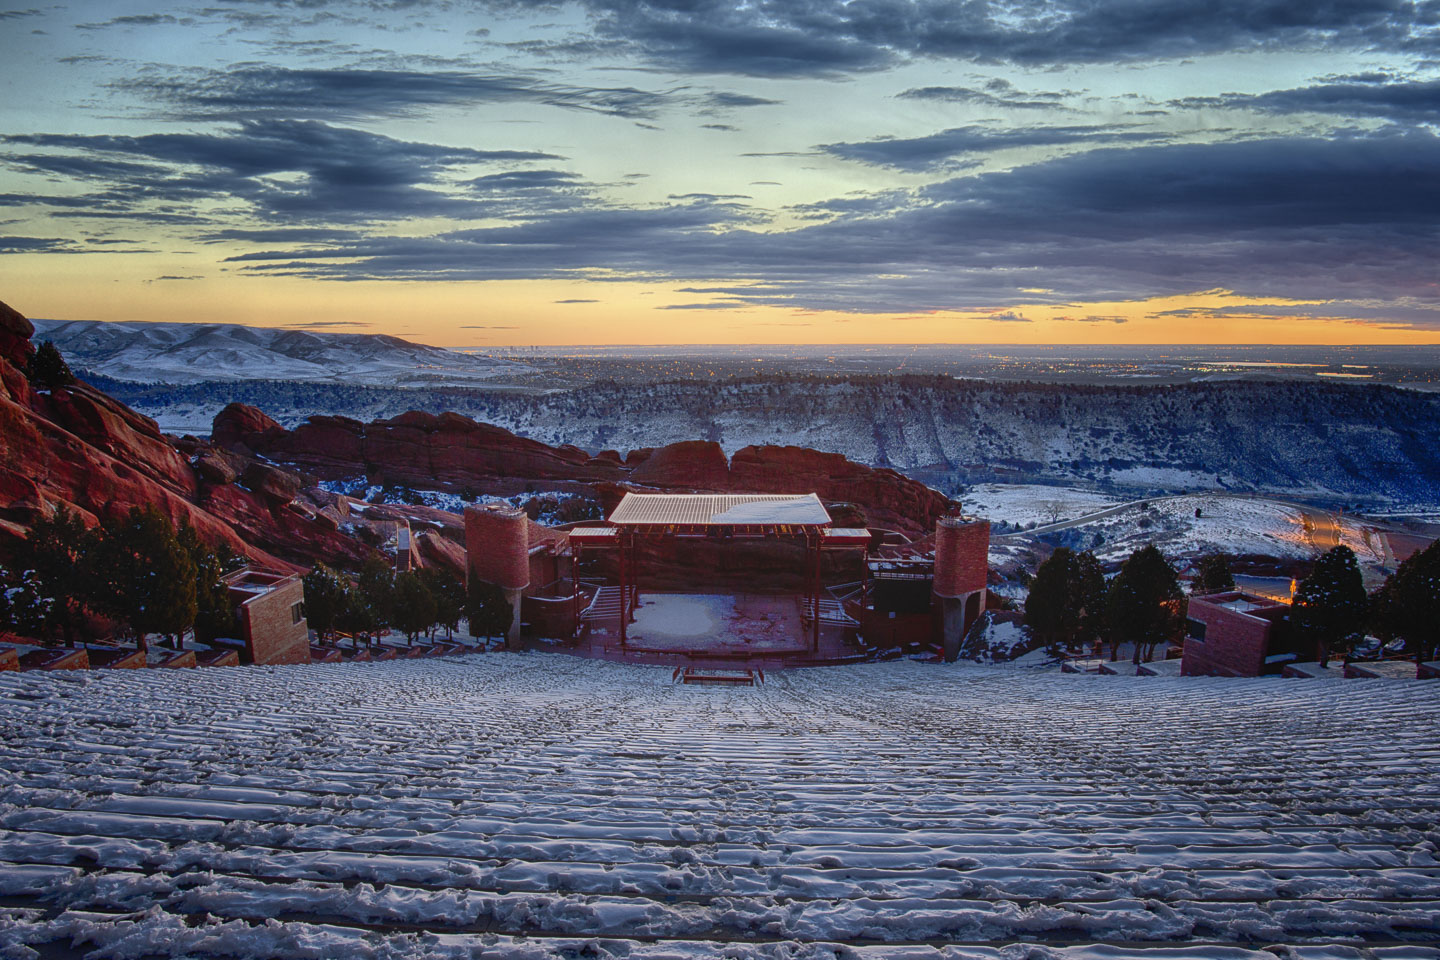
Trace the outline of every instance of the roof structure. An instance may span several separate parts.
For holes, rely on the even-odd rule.
[[[790,495],[764,494],[643,494],[627,492],[608,520],[616,526],[806,526],[811,527],[828,526],[832,519],[816,494]]]

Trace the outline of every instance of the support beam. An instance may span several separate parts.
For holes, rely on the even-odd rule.
[[[620,549],[619,558],[620,602],[620,644],[622,648],[627,644],[628,598],[627,557],[628,552],[627,537],[622,533],[619,544]]]

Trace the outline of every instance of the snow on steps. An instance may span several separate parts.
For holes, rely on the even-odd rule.
[[[1282,942],[1278,957],[1439,958],[1440,685],[1385,681],[1310,685],[1273,680],[1071,677],[904,662],[774,673],[763,688],[676,686],[669,670],[540,654],[498,658],[85,676],[5,675],[0,689],[0,956],[23,956],[21,944],[77,940],[97,956],[605,957],[874,957],[1111,960],[1133,956],[1277,960],[1261,947]]]

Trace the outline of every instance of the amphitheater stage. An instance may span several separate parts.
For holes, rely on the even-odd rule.
[[[794,595],[641,592],[623,644],[619,636],[618,615],[593,622],[588,634],[563,647],[570,652],[602,659],[655,664],[738,665],[772,668],[819,663],[831,664],[865,659],[869,652],[846,627],[852,625],[837,602],[827,596],[822,605],[818,645],[814,637],[806,598]]]

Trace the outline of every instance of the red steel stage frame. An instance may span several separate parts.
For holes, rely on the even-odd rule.
[[[574,560],[575,607],[579,611],[579,557],[584,547],[612,548],[618,550],[620,639],[622,648],[627,644],[630,615],[638,604],[638,542],[646,538],[701,538],[713,540],[784,539],[803,541],[813,561],[803,601],[810,618],[810,641],[812,652],[818,653],[821,617],[822,553],[824,549],[847,548],[868,550],[871,534],[865,528],[833,528],[830,516],[815,494],[793,495],[759,494],[641,494],[627,492],[605,526],[575,528],[570,534]]]

